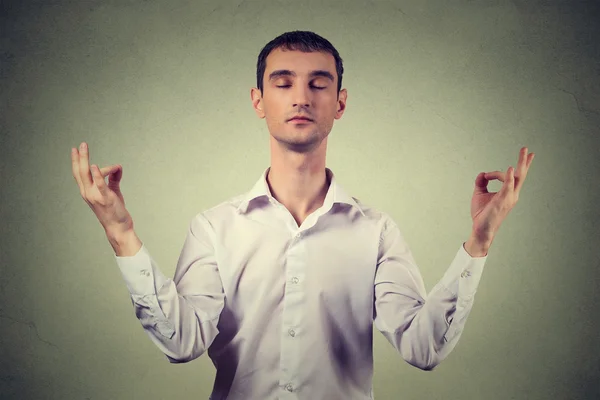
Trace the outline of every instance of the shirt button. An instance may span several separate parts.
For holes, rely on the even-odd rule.
[[[289,329],[288,333],[289,333],[290,336],[295,337],[295,331],[293,329]]]
[[[299,282],[297,281],[299,281],[297,277],[293,277],[291,281],[295,284]]]
[[[287,391],[292,392],[293,390],[293,386],[291,384],[287,384],[285,388],[286,388]]]
[[[470,271],[465,270],[465,272],[464,270],[461,274],[461,277],[467,277],[471,275]]]

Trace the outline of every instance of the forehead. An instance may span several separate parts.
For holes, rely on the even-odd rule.
[[[332,75],[336,76],[335,60],[332,54],[320,51],[306,52],[277,48],[270,53],[267,57],[265,71],[266,75],[275,70],[286,69],[295,72],[299,75],[307,75],[314,70],[328,70]]]

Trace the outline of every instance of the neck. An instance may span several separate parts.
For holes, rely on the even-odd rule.
[[[294,217],[297,222],[302,221],[311,213],[322,206],[330,184],[325,168],[325,160],[323,159],[318,162],[292,162],[278,163],[273,160],[267,174],[267,182],[272,195],[279,202],[287,208]]]

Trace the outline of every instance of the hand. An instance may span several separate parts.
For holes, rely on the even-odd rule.
[[[473,229],[472,234],[475,241],[481,245],[489,247],[502,222],[518,201],[519,194],[524,182],[529,168],[535,155],[532,153],[528,154],[527,146],[520,149],[518,164],[516,170],[510,165],[506,172],[496,171],[478,174],[475,183],[475,187],[471,203],[471,213],[473,221]],[[498,192],[489,193],[487,189],[488,182],[496,179],[502,181],[503,185]]]
[[[133,230],[133,222],[129,213],[125,208],[124,199],[119,187],[120,181],[122,177],[122,166],[118,164],[98,169],[97,165],[89,166],[89,155],[87,144],[82,142],[79,151],[75,148],[71,148],[72,171],[75,179],[79,187],[81,196],[95,214],[107,233],[110,231],[112,235],[117,235],[126,233]],[[107,175],[109,177],[108,186],[104,179]]]

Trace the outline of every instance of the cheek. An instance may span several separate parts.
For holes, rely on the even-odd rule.
[[[283,107],[281,106],[282,102],[279,102],[275,99],[270,99],[269,103],[263,103],[263,111],[265,114],[265,119],[275,121],[279,118],[282,118],[283,112]]]
[[[281,124],[280,118],[275,113],[274,115],[273,110],[269,110],[269,112],[267,113],[265,113],[265,118],[267,125],[272,126],[274,126],[278,124]]]
[[[334,122],[333,121],[336,115],[337,111],[337,103],[330,107],[329,107],[324,115],[326,122],[326,123],[330,124]]]

